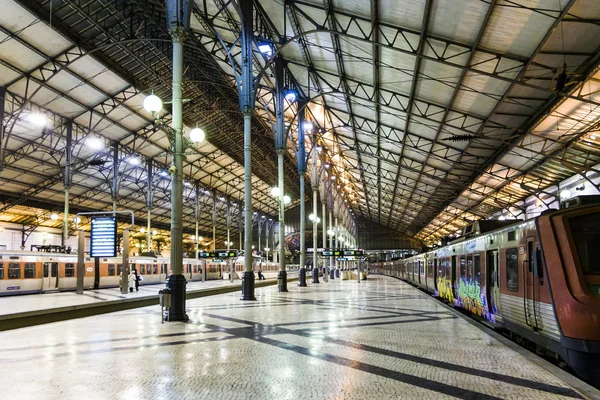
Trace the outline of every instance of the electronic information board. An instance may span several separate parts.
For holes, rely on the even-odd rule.
[[[91,218],[91,234],[90,257],[116,257],[117,239],[117,224],[115,216],[95,216]]]
[[[221,251],[217,250],[219,251],[203,252],[199,252],[198,255],[199,258],[231,258],[239,256],[237,250],[228,250],[230,251],[225,250]]]

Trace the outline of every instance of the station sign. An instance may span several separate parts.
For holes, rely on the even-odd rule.
[[[337,261],[356,261],[357,259],[358,258],[353,256],[350,256],[346,257],[339,257],[338,256]]]
[[[91,234],[90,257],[116,257],[117,239],[117,222],[115,216],[95,216],[91,218]]]
[[[344,254],[343,250],[331,249],[324,249],[324,251],[322,253],[323,256],[330,256],[339,257],[344,255],[343,252]]]
[[[233,258],[238,256],[238,251],[236,250],[225,250],[223,251],[199,252],[198,255],[199,258]]]
[[[360,249],[356,249],[352,250],[344,250],[343,252],[343,256],[360,257],[364,256],[364,250]]]

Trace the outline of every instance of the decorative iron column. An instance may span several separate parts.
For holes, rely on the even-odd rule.
[[[279,220],[280,224],[279,237],[279,257],[278,288],[279,292],[287,292],[287,275],[285,261],[285,210],[284,197],[285,193],[284,180],[284,156],[286,148],[286,144],[284,120],[284,62],[280,57],[276,57],[275,62],[275,79],[276,83],[275,100],[276,121],[275,146],[277,152],[278,166],[279,205]]]
[[[167,18],[173,45],[173,56],[172,69],[173,73],[172,92],[172,128],[174,137],[172,166],[174,170],[172,174],[171,215],[171,252],[170,263],[171,273],[166,284],[171,291],[171,306],[169,310],[169,321],[184,321],[189,320],[185,310],[186,298],[186,280],[183,274],[183,178],[183,159],[184,155],[183,134],[183,95],[182,90],[183,68],[183,42],[187,34],[187,29],[189,28],[191,5],[189,1],[181,0],[166,0]]]
[[[300,177],[300,265],[298,286],[303,287],[307,287],[306,278],[306,255],[305,232],[306,211],[305,210],[305,186],[306,164],[305,132],[304,130],[306,100],[301,100],[298,105],[299,112],[298,117],[298,149],[297,158],[298,170]]]
[[[64,172],[64,191],[65,195],[64,204],[63,235],[62,245],[66,246],[69,235],[69,224],[68,220],[69,212],[69,192],[72,185],[72,173],[71,169],[72,159],[72,120],[67,120],[65,124],[66,126],[66,143],[65,154],[66,162]],[[0,99],[4,104],[4,96]],[[3,118],[3,113],[0,117]]]
[[[152,182],[153,174],[153,164],[152,159],[148,159],[147,162],[147,225],[146,229],[147,251],[151,251],[151,213],[153,201],[153,180]]]
[[[113,168],[112,191],[112,199],[113,203],[112,207],[113,211],[116,211],[116,206],[118,194],[118,189],[119,189],[118,185],[119,165],[118,161],[119,147],[119,143],[113,143]]]
[[[317,207],[318,185],[317,178],[318,180],[317,165],[316,142],[316,134],[313,133],[312,146],[312,171],[311,186],[313,194],[313,241],[313,262],[312,283],[319,283],[318,262],[318,240]]]
[[[195,258],[198,259],[199,255],[199,226],[200,210],[199,203],[200,191],[200,187],[198,182],[196,182],[195,189],[195,207],[194,211],[195,219],[195,234],[194,238],[195,246]]]
[[[244,228],[245,234],[244,241],[244,273],[242,279],[242,300],[256,300],[254,292],[254,275],[252,263],[252,187],[251,164],[251,118],[254,105],[254,86],[252,69],[253,19],[253,1],[242,1],[239,3],[242,23],[242,38],[241,42],[242,50],[242,79],[239,83],[240,99],[240,105],[244,118],[244,206],[245,224]]]

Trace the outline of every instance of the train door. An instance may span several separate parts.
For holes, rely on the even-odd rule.
[[[523,261],[522,266],[524,281],[525,283],[523,296],[524,308],[526,323],[535,330],[539,329],[538,322],[538,314],[536,308],[536,293],[535,282],[539,280],[534,278],[533,270],[534,271],[533,265],[534,253],[534,237],[527,237],[527,246],[526,251],[527,259]]]
[[[457,298],[457,292],[458,286],[456,274],[457,266],[457,256],[453,254],[451,262],[451,282],[452,288],[453,298]]]
[[[42,290],[58,290],[58,262],[43,262],[43,277]]]
[[[490,313],[497,314],[499,313],[500,297],[499,267],[499,261],[498,250],[488,250],[486,254],[486,294],[488,305],[488,309]]]
[[[190,263],[186,263],[185,265],[184,263],[185,269],[185,274],[186,280],[191,281],[192,279],[192,264]]]
[[[167,279],[167,264],[165,263],[161,263],[160,266],[160,282],[165,282]]]
[[[438,282],[437,284],[438,276],[438,260],[436,257],[433,261],[433,287],[436,292],[438,291]]]
[[[98,289],[99,288],[100,278],[100,259],[99,257],[95,257],[94,260],[94,289]]]

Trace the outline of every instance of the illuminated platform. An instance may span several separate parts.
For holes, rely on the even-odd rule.
[[[405,283],[388,277],[372,276],[364,282],[335,280],[301,288],[290,284],[288,293],[278,293],[275,287],[257,288],[257,302],[241,302],[237,292],[187,301],[190,323],[161,323],[158,306],[148,307],[0,333],[0,386],[6,398],[46,398],[126,399],[137,398],[170,399],[192,398],[280,399],[392,399],[405,398],[434,399],[455,397],[487,399],[510,398],[544,399],[561,398],[597,398],[599,392],[529,352],[465,318],[460,314]]]

